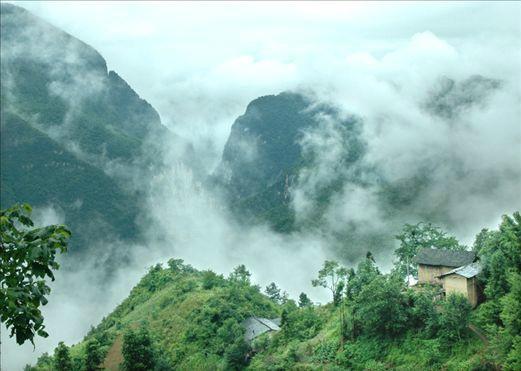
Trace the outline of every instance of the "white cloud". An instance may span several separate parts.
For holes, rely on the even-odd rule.
[[[451,202],[454,221],[468,221],[450,226],[465,242],[483,226],[496,226],[498,213],[509,212],[521,203],[515,186],[519,185],[520,144],[520,3],[416,3],[406,2],[390,3],[281,3],[101,2],[20,2],[19,4],[98,49],[107,60],[110,69],[116,70],[140,95],[152,103],[178,136],[165,161],[173,166],[151,180],[153,192],[148,196],[155,223],[150,227],[150,246],[137,248],[134,261],[108,289],[108,294],[97,287],[89,291],[82,283],[92,266],[85,263],[85,270],[72,274],[63,266],[63,275],[58,274],[53,295],[45,313],[52,338],[37,341],[37,353],[54,348],[58,341],[77,342],[91,323],[97,323],[128,291],[145,270],[146,266],[176,255],[199,268],[210,268],[226,274],[235,264],[244,263],[253,271],[255,281],[263,285],[274,281],[294,295],[303,289],[322,302],[323,292],[309,288],[309,281],[328,254],[328,240],[321,235],[297,234],[284,237],[271,232],[263,225],[242,230],[232,222],[212,195],[206,193],[188,169],[177,164],[186,144],[191,144],[207,172],[217,165],[233,121],[244,112],[247,104],[258,96],[299,88],[314,90],[318,97],[364,119],[364,137],[368,139],[367,162],[391,180],[410,176],[422,165],[440,157],[446,165],[435,168],[434,181],[425,196],[426,205],[438,203],[442,195]],[[458,80],[476,73],[503,80],[503,90],[492,96],[486,106],[469,110],[455,127],[425,113],[419,105],[441,74]],[[333,231],[343,222],[352,222],[383,230],[381,212],[375,205],[375,188],[363,189],[348,183],[337,195],[327,214]],[[336,170],[335,159],[344,152],[332,125],[323,124],[325,129],[312,138],[322,156],[318,172],[307,174],[310,188],[297,194],[297,201],[304,207],[312,188]],[[5,360],[8,370],[20,368],[28,361],[25,348],[9,346]],[[500,180],[492,193],[484,196],[479,188],[487,175]],[[457,177],[451,163],[456,158],[468,170],[463,180]],[[58,210],[42,212],[41,223],[61,220]]]

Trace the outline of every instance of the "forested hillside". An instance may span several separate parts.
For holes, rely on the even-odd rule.
[[[156,111],[144,100],[114,71],[108,71],[104,58],[90,46],[34,16],[20,7],[2,3],[1,8],[1,162],[1,208],[6,208],[17,202],[28,202],[35,207],[52,207],[63,217],[72,230],[71,255],[96,245],[96,237],[101,235],[129,241],[135,239],[139,232],[135,220],[139,212],[139,188],[128,180],[153,163],[154,139],[168,134]]]
[[[165,268],[160,265],[152,267],[126,299],[79,343],[69,348],[62,343],[57,347],[53,356],[45,354],[31,370],[80,369],[94,370],[98,365],[116,371],[120,365],[126,370],[165,370],[176,369],[227,370],[232,369],[277,370],[295,369],[412,370],[422,369],[431,370],[518,370],[521,365],[521,327],[519,321],[521,307],[521,215],[516,213],[512,216],[505,216],[498,230],[483,230],[477,235],[473,248],[483,266],[479,279],[485,294],[484,301],[474,311],[464,296],[451,294],[444,298],[439,297],[438,286],[425,286],[421,291],[407,287],[399,265],[407,262],[398,255],[395,268],[388,274],[382,274],[370,252],[356,267],[348,269],[335,261],[326,261],[313,284],[330,290],[332,301],[325,305],[314,305],[304,292],[295,300],[279,289],[275,283],[268,286],[264,294],[250,282],[250,274],[244,266],[239,266],[226,278],[211,271],[199,271],[177,259],[171,259]],[[267,318],[280,318],[280,331],[263,333],[251,342],[245,342],[243,321],[253,316]],[[434,229],[420,227],[416,232],[426,239]],[[443,237],[443,231],[434,233]]]

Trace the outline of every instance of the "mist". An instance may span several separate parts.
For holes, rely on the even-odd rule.
[[[2,327],[2,363],[6,370],[20,369],[46,351],[51,352],[60,340],[73,345],[121,302],[150,266],[178,257],[199,269],[210,269],[226,275],[242,263],[252,272],[252,281],[263,288],[273,280],[294,299],[303,290],[317,303],[330,301],[326,291],[310,286],[324,259],[340,259],[332,245],[332,236],[349,225],[390,236],[390,247],[375,249],[376,261],[387,272],[392,264],[393,236],[403,224],[423,221],[423,209],[439,209],[447,222],[441,226],[469,246],[482,227],[496,228],[502,215],[521,209],[521,69],[520,4],[474,3],[439,4],[401,3],[396,4],[364,3],[223,4],[171,3],[16,3],[96,48],[114,70],[157,109],[163,122],[174,135],[161,145],[161,166],[149,177],[131,167],[105,162],[105,171],[126,180],[128,188],[146,191],[138,221],[145,241],[124,247],[130,254],[107,282],[96,272],[106,257],[119,251],[125,243],[110,235],[98,250],[104,253],[76,264],[65,258],[53,284],[48,306],[42,307],[49,339],[36,338],[34,351],[31,345],[17,346]],[[364,182],[346,181],[327,207],[323,229],[281,235],[262,224],[246,226],[233,220],[219,191],[207,188],[204,179],[216,170],[233,121],[245,111],[247,104],[258,96],[296,90],[309,96],[317,104],[329,104],[340,111],[339,118],[354,117],[362,123],[360,128],[366,151],[357,165]],[[305,152],[314,154],[315,164],[299,174],[299,182],[291,189],[292,207],[301,219],[314,207],[312,195],[326,183],[341,174],[351,180],[350,170],[335,166],[350,148],[342,138],[340,121],[324,117],[317,129],[307,132],[301,145]],[[429,171],[429,185],[422,190],[422,203],[388,219],[378,198],[382,178],[390,183],[413,177],[421,171]],[[67,100],[71,116],[89,87],[99,89],[95,79],[77,81],[77,89],[66,89],[58,83],[51,86],[53,92]],[[498,87],[480,86],[471,104],[458,103],[458,96],[469,92],[457,86],[477,74],[498,83]],[[453,114],[439,116],[428,102],[439,92],[445,78],[454,81],[456,87],[447,95]],[[33,212],[37,224],[68,223],[62,211],[51,206]],[[367,251],[358,251],[342,263],[352,267]]]

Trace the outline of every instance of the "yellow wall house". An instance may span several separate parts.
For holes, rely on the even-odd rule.
[[[429,284],[441,285],[445,294],[455,293],[459,293],[467,297],[472,306],[475,307],[478,301],[478,289],[476,276],[481,270],[479,263],[475,262],[476,258],[476,253],[469,251],[456,251],[424,248],[419,250],[415,260],[418,264],[418,285]]]
[[[476,253],[469,251],[456,251],[439,249],[423,248],[419,250],[415,260],[418,265],[418,284],[430,283],[431,284],[442,284],[440,277],[443,274],[453,270],[454,269],[473,263],[476,258]]]
[[[443,288],[446,295],[453,293],[460,293],[467,297],[473,308],[477,306],[478,300],[478,291],[477,276],[481,270],[480,263],[476,262],[471,264],[460,267],[443,274],[439,278],[441,279]]]

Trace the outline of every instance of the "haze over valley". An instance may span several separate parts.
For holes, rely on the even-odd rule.
[[[72,231],[68,252],[59,256],[60,267],[51,286],[48,304],[42,307],[48,337],[19,347],[2,324],[2,368],[17,371],[63,342],[70,346],[83,340],[92,327],[98,330],[111,327],[109,314],[122,323],[133,320],[129,302],[145,306],[139,286],[126,297],[150,268],[173,258],[185,260],[186,281],[201,279],[197,271],[211,270],[226,277],[243,263],[251,274],[251,283],[262,288],[275,281],[291,300],[306,292],[312,302],[325,305],[331,300],[329,291],[311,284],[326,259],[352,269],[372,258],[380,275],[392,272],[403,224],[431,223],[459,241],[461,248],[476,249],[475,237],[484,227],[495,231],[506,216],[521,209],[521,9],[519,3],[305,3],[77,2],[1,2],[1,210],[25,201],[32,205],[35,225],[64,224]],[[269,314],[278,311],[253,294],[251,300]]]

